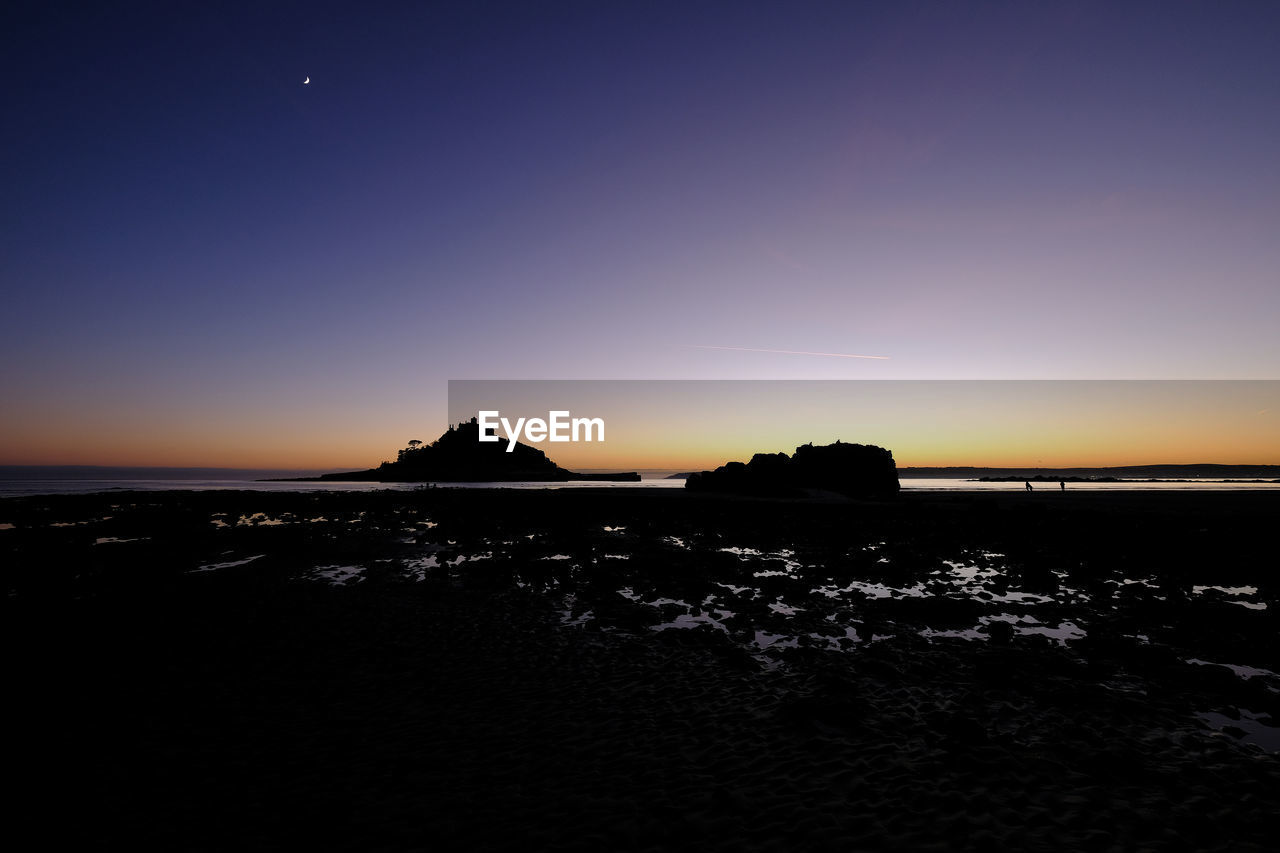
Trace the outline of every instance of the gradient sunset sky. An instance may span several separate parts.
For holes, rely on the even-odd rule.
[[[446,426],[447,379],[1278,379],[1280,361],[1280,3],[1033,3],[677,2],[310,4],[17,2],[0,11],[0,69],[4,74],[0,169],[0,464],[220,465],[335,469],[373,465],[412,438],[432,439]],[[981,443],[949,460],[901,458],[900,464],[983,464]],[[1124,460],[1072,458],[1071,464],[1123,464]],[[1229,461],[1209,443],[1202,462]],[[1255,415],[1280,428],[1280,410]]]

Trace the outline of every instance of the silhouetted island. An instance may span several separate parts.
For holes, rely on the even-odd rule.
[[[891,451],[877,446],[837,442],[817,447],[811,443],[797,447],[794,455],[756,453],[748,463],[730,462],[714,470],[692,473],[686,479],[686,489],[745,494],[774,494],[812,489],[827,491],[849,496],[882,496],[896,494],[900,488],[896,468]]]
[[[477,420],[473,420],[452,426],[430,445],[415,441],[398,452],[396,460],[365,471],[332,473],[305,479],[327,481],[424,482],[513,482],[520,481],[553,482],[576,481],[637,482],[642,479],[638,472],[611,474],[582,474],[562,468],[549,459],[544,452],[519,442],[508,453],[508,440],[503,438],[495,442],[481,442]]]

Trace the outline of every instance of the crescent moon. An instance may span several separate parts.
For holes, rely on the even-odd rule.
[[[303,84],[305,85],[309,84],[310,80],[309,76],[307,76],[305,80],[304,78]]]

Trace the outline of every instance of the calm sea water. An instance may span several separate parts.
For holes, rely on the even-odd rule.
[[[423,488],[421,483],[325,482],[266,482],[251,480],[219,479],[198,480],[180,479],[12,479],[0,481],[0,497],[52,494],[89,493],[117,491],[212,490],[248,490],[278,492],[405,490]],[[1204,481],[1155,483],[1139,481],[1112,483],[1067,483],[1068,491],[1093,490],[1280,490],[1280,483],[1249,483]],[[577,481],[562,483],[527,482],[494,483],[490,482],[438,484],[440,488],[498,488],[521,489],[609,488],[678,490],[683,488],[684,480],[646,479],[639,482],[615,482]],[[1025,491],[1023,483],[987,483],[961,479],[901,479],[903,491]],[[1056,483],[1034,483],[1035,491],[1059,491]]]
[[[1068,491],[1197,490],[1280,490],[1280,483],[1227,482],[1210,480],[1170,482],[1151,482],[1139,480],[1095,483],[1068,482],[1064,485]],[[1024,482],[982,482],[960,479],[922,479],[902,478],[900,482],[903,491],[1025,491]],[[1032,482],[1033,491],[1060,491],[1058,483]]]

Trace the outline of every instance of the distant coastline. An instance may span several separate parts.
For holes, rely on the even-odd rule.
[[[998,483],[1002,482],[1063,483],[1192,483],[1251,484],[1263,484],[1280,483],[1280,479],[1226,479],[1186,478],[1175,479],[1149,478],[1090,477],[1041,475],[1027,477],[1017,476],[998,476],[973,478],[966,481],[971,482]]]
[[[294,469],[281,467],[249,468],[146,466],[49,465],[0,465],[0,480],[258,480],[317,477],[326,470],[314,468]]]
[[[984,467],[963,466],[943,467],[898,467],[899,478],[933,479],[938,478],[969,479],[990,482],[1033,480],[1114,482],[1137,480],[1176,482],[1213,479],[1218,480],[1268,481],[1280,479],[1280,465],[1262,464],[1235,465],[1231,464],[1200,463],[1196,464],[1166,464],[1101,467]]]

